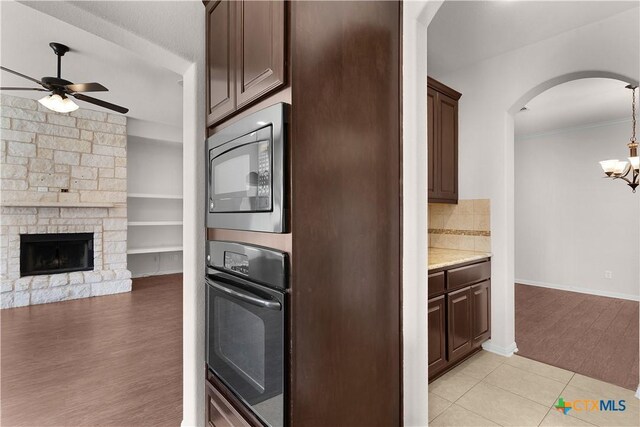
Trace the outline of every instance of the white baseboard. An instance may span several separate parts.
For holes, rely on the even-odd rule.
[[[167,275],[172,274],[183,273],[183,269],[180,269],[176,270],[168,270],[156,272],[148,273],[146,273],[139,275],[132,276],[132,278],[141,278],[154,276]]]
[[[525,279],[515,279],[515,283],[524,285],[541,287],[574,292],[592,295],[636,301],[640,301],[640,296],[606,291],[588,289],[571,286],[553,284]]]
[[[482,344],[482,348],[487,351],[506,357],[511,357],[513,354],[519,352],[516,343],[514,342],[509,345],[505,347],[496,345],[492,340],[488,340]]]
[[[639,385],[636,391],[635,396],[636,398],[640,399],[640,385]]]

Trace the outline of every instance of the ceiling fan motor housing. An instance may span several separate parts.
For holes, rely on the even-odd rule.
[[[64,54],[68,52],[70,49],[69,47],[60,43],[54,42],[52,42],[48,45],[52,48],[56,55],[60,56],[64,56]]]

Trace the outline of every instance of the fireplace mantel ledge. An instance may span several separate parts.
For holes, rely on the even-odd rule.
[[[126,207],[126,203],[114,203],[92,202],[67,202],[45,201],[27,201],[23,202],[17,201],[0,201],[0,207],[40,207],[63,208],[105,208]]]

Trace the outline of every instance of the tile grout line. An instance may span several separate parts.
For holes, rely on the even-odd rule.
[[[570,413],[566,415],[572,418],[584,422],[595,427],[599,427],[598,426],[582,419],[577,417],[573,417]],[[569,384],[576,374],[575,372],[574,372],[571,378],[560,394],[561,395],[563,394],[567,387],[569,387]],[[581,390],[581,388],[574,385],[571,387],[575,387]]]
[[[447,409],[451,408],[455,404],[479,384],[484,381],[485,378],[492,372],[500,367],[506,361],[502,361],[502,362],[481,379],[468,390],[455,400]],[[468,411],[478,416],[483,419],[501,426],[503,425],[497,422],[487,418],[461,405],[459,406]],[[472,379],[477,380],[478,379],[468,374],[464,374],[461,369],[461,371],[455,374],[462,374]],[[440,416],[445,412],[443,410],[443,413],[439,414],[434,420]]]
[[[540,406],[546,407],[546,405],[532,400],[524,396],[522,396],[509,390],[503,388],[497,385],[492,384],[484,382],[484,380],[478,383],[479,384],[481,382],[488,386],[493,387],[513,395],[520,398],[524,399],[530,402]]]
[[[568,372],[574,374],[577,372],[572,371],[552,365],[548,363],[543,362],[523,356],[517,356],[524,359],[525,359],[529,361],[534,362],[545,365]],[[560,382],[562,382],[548,376],[536,373],[535,374],[545,378]],[[513,365],[505,362],[505,364],[507,364],[510,366],[523,370],[525,369],[523,369]]]
[[[461,405],[457,405],[469,412],[483,419],[502,427],[504,427],[503,425],[493,420],[489,419],[484,416],[473,411]],[[462,397],[468,393],[473,389],[479,384],[483,381],[481,380],[473,386],[466,392],[461,396],[454,402],[452,404],[448,409],[459,401]],[[434,420],[440,416],[444,413],[444,411],[442,414],[438,415],[438,417],[434,418]]]
[[[560,397],[568,386],[575,373],[572,373],[572,375],[562,389],[556,398],[556,399]],[[540,426],[546,417],[550,414],[553,409],[554,411],[554,404],[552,404],[544,418],[541,421],[538,425],[539,426]]]
[[[568,383],[575,374],[576,373],[571,371],[565,370],[568,372],[572,373],[572,376],[568,379],[566,384],[562,381],[539,374],[534,372],[528,371],[522,368],[515,366],[511,365],[507,365],[513,368],[521,371],[531,375],[536,375],[542,378],[550,380],[558,383],[567,385]],[[558,368],[561,369],[563,368]]]
[[[538,405],[545,406],[547,406],[546,405],[539,402],[533,400],[525,396],[523,396],[514,392],[510,390],[508,390],[498,385],[492,384],[484,381],[484,379],[479,382],[483,382],[487,385],[494,387],[522,398]],[[565,387],[565,389],[568,384],[568,381]],[[512,367],[514,366],[509,365]]]

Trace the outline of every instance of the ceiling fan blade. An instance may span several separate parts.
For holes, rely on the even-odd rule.
[[[108,89],[99,83],[94,82],[90,83],[86,83],[72,84],[65,86],[66,89],[71,92],[93,92],[108,91]]]
[[[47,89],[39,88],[34,88],[16,87],[0,87],[0,91],[13,90],[24,90],[43,91],[48,92],[48,90]]]
[[[102,107],[116,111],[120,113],[125,114],[129,111],[129,109],[104,101],[91,97],[78,93],[71,93],[70,95],[74,97],[79,100],[94,104]]]
[[[23,74],[7,68],[5,67],[0,66],[0,69],[24,78],[39,84],[39,85],[44,86],[42,82],[34,78],[27,76]]]

